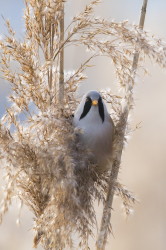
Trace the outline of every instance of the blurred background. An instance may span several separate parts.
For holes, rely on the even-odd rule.
[[[137,85],[135,89],[135,108],[131,117],[133,129],[141,121],[141,128],[134,132],[123,154],[122,165],[119,177],[120,182],[126,185],[128,189],[134,193],[139,201],[135,206],[133,215],[127,218],[124,217],[119,198],[114,199],[112,220],[113,234],[107,247],[108,250],[166,250],[166,240],[166,111],[166,73],[154,63],[146,59],[145,66],[150,74],[145,76],[141,74],[137,81]],[[32,229],[33,225],[33,217],[30,211],[24,206],[21,212],[21,223],[18,227],[16,223],[19,215],[19,202],[14,202],[9,211],[6,215],[0,229],[0,250],[29,250],[33,249],[32,245],[33,235]],[[132,23],[138,23],[142,4],[142,0],[103,0],[102,4],[96,9],[96,16],[103,16],[115,21],[128,20]],[[80,94],[92,89],[100,89],[108,87],[116,92],[116,81],[113,66],[108,58],[101,57],[91,63],[95,66],[87,70],[88,80],[80,87]],[[24,0],[0,0],[0,4],[1,8],[0,13],[2,17],[0,17],[0,39],[2,39],[6,32],[3,18],[10,20],[13,27],[20,39],[23,37],[24,29],[23,14],[24,4]],[[165,30],[166,17],[165,13],[166,7],[166,1],[162,0],[149,0],[145,25],[145,29],[153,34],[166,40],[166,28]],[[66,49],[65,70],[75,70],[88,55],[82,47]],[[80,10],[90,1],[85,0],[73,0],[66,3],[65,18],[66,25],[71,19]],[[4,114],[7,104],[7,97],[10,92],[10,87],[4,80],[0,79],[0,117]],[[102,210],[96,207],[99,217]],[[91,249],[95,249],[92,243]],[[0,190],[0,197],[2,194],[2,190]]]

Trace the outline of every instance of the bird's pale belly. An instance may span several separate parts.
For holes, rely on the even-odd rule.
[[[107,124],[104,125],[106,126],[100,127],[94,126],[94,128],[92,131],[92,127],[88,128],[89,127],[83,128],[82,129],[81,140],[92,153],[94,162],[101,166],[102,168],[106,166],[109,162],[111,157],[112,143],[112,128],[109,123]]]

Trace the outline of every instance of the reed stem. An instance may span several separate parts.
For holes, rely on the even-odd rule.
[[[62,47],[60,51],[60,67],[59,84],[59,102],[62,106],[63,105],[64,93],[64,47]],[[62,45],[64,41],[64,5],[63,3],[62,16],[60,22],[60,39]]]
[[[132,108],[133,100],[133,85],[129,79],[129,83],[127,89],[126,87],[125,100],[126,104],[120,118],[119,122],[116,127],[117,134],[114,136],[118,135],[119,139],[118,138],[119,142],[118,152],[116,152],[116,156],[114,158],[110,179],[107,196],[106,199],[103,211],[103,213],[101,221],[101,225],[96,244],[96,249],[99,250],[104,250],[106,245],[107,240],[109,231],[110,231],[110,223],[114,193],[115,186],[116,184],[120,166],[123,149],[124,139],[129,113]],[[143,2],[140,19],[139,26],[139,27],[142,31],[144,26],[148,0],[143,0]],[[139,58],[139,52],[137,49],[134,54],[132,68],[133,76],[135,76],[138,64]],[[120,129],[120,127],[123,127],[123,130]]]

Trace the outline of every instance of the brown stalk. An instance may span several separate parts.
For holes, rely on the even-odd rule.
[[[100,230],[98,234],[98,238],[96,244],[96,249],[99,250],[104,250],[105,248],[108,235],[110,228],[110,223],[114,193],[114,189],[116,184],[120,166],[122,153],[123,149],[123,145],[127,123],[128,118],[130,110],[132,109],[133,95],[133,84],[129,81],[128,87],[127,87],[125,95],[125,100],[126,102],[124,110],[121,115],[120,119],[119,124],[117,124],[116,130],[119,138],[118,139],[120,143],[118,144],[120,145],[113,162],[112,171],[110,176],[110,180],[106,199],[101,222]],[[143,4],[140,18],[139,27],[142,31],[144,26],[144,25],[147,6],[148,0],[143,0]],[[133,60],[132,69],[133,76],[135,76],[137,67],[138,66],[139,56],[139,51],[136,50]],[[123,130],[119,134],[119,126],[123,126]]]
[[[54,24],[50,24],[50,56],[51,60],[53,58],[54,44],[54,33],[55,35],[54,28],[55,30]],[[52,95],[53,79],[52,64],[51,64],[48,70],[48,80],[50,92],[50,105],[52,101]]]
[[[60,51],[60,67],[59,84],[59,102],[62,106],[63,102],[64,94],[64,46],[63,46]],[[63,45],[64,39],[64,6],[63,4],[62,12],[62,16],[60,22],[60,40]]]

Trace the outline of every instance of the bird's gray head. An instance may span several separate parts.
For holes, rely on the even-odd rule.
[[[87,115],[93,105],[94,106],[97,108],[98,108],[99,114],[102,120],[102,122],[104,122],[105,116],[104,107],[101,95],[96,91],[91,91],[89,92],[85,95],[83,99],[84,105],[83,111],[79,119],[81,120],[82,119]]]

